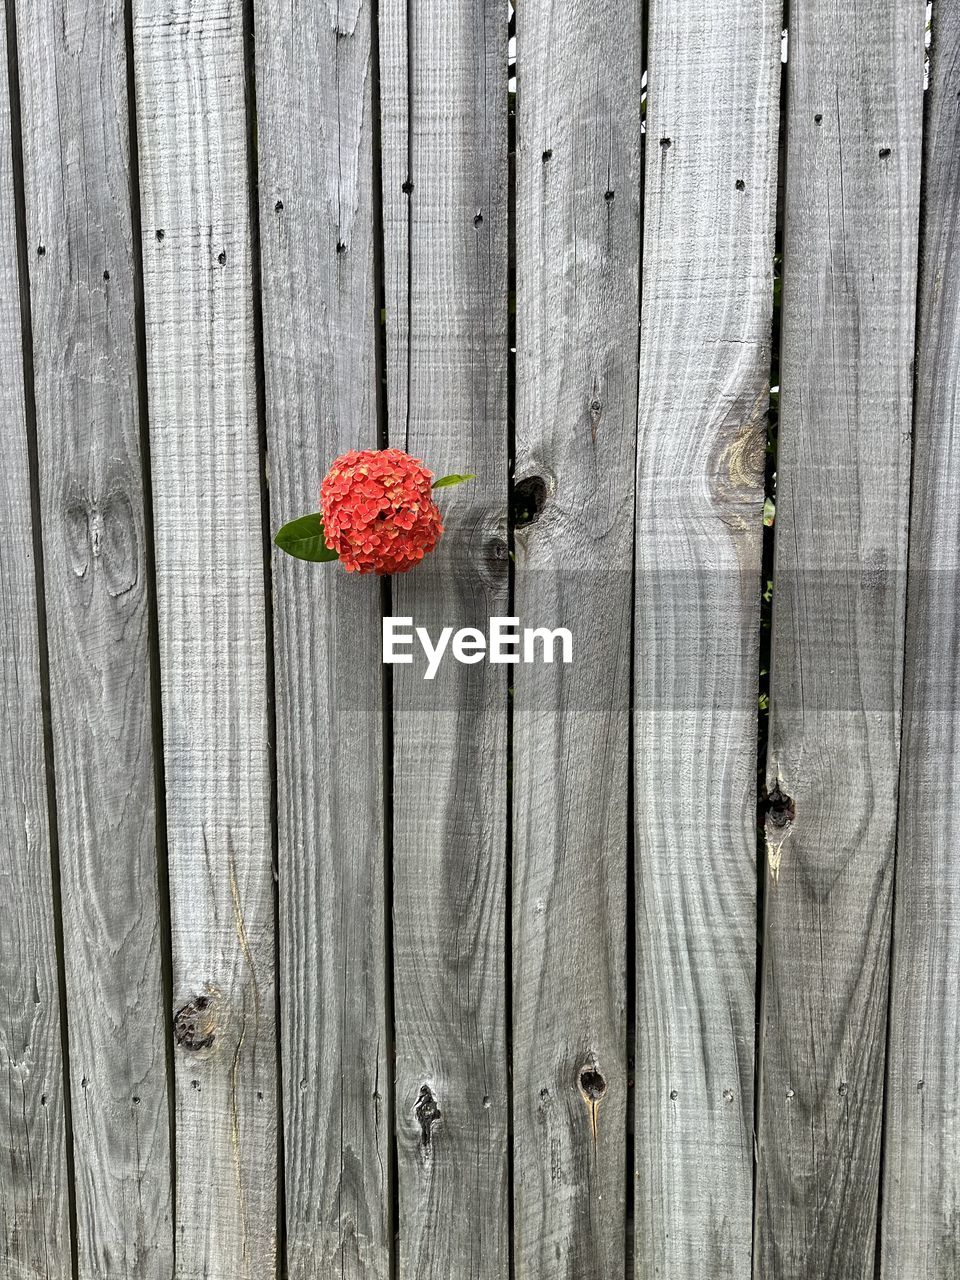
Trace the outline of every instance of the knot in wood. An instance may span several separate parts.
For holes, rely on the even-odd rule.
[[[211,997],[207,994],[200,994],[180,1007],[176,1012],[174,1018],[174,1037],[177,1044],[186,1050],[195,1052],[212,1046],[215,1040],[215,1013]]]
[[[765,806],[768,820],[774,827],[781,828],[785,827],[795,819],[796,809],[794,799],[782,791],[778,780],[772,789],[767,792],[765,798]]]
[[[582,1093],[590,1102],[599,1103],[603,1098],[607,1090],[607,1082],[598,1068],[594,1065],[587,1065],[581,1069],[579,1077],[579,1085]]]
[[[523,479],[514,486],[512,497],[511,512],[514,527],[521,527],[534,523],[539,517],[546,502],[547,486],[545,480],[539,476],[531,476]]]
[[[428,1148],[431,1143],[431,1133],[433,1126],[441,1117],[441,1112],[433,1093],[428,1085],[424,1083],[421,1087],[414,1109],[414,1113],[421,1130],[421,1145]]]

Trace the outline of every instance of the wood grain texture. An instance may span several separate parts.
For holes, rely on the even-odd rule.
[[[11,152],[11,103],[5,79],[0,89],[0,186],[6,197],[0,207],[0,421],[3,425],[3,464],[0,468],[0,992],[0,1273],[9,1280],[67,1280],[72,1271],[65,1146],[64,1091],[50,840],[42,716],[42,697],[24,384],[24,375]],[[0,67],[7,67],[6,30],[0,22]]]
[[[278,1073],[275,1031],[274,938],[265,616],[260,469],[256,400],[242,6],[235,0],[212,6],[197,0],[173,0],[159,5],[137,1],[133,15],[142,205],[145,308],[155,522],[172,929],[177,1106],[176,1275],[182,1280],[262,1280],[276,1266]]]
[[[635,1186],[635,1274],[700,1280],[748,1276],[752,1243],[754,1044],[756,965],[756,732],[762,506],[770,361],[780,62],[780,4],[745,5],[729,0],[710,6],[654,1],[650,11],[643,275],[640,352],[637,517],[635,780],[637,932]]]
[[[412,617],[435,636],[441,626],[487,626],[487,618],[507,613],[507,225],[506,6],[493,1],[451,0],[442,7],[390,0],[380,6],[389,441],[423,458],[434,473],[477,472],[475,483],[439,495],[446,531],[437,551],[408,576],[393,579],[393,614]],[[504,668],[492,665],[463,666],[450,658],[427,684],[422,662],[394,668],[394,964],[397,1056],[396,1123],[399,1154],[399,1275],[414,1280],[453,1277],[499,1280],[508,1274],[507,1134],[508,1130],[505,976],[507,682]]]
[[[627,794],[639,251],[641,27],[638,7],[616,3],[555,5],[537,0],[518,7],[517,371],[516,483],[529,522],[516,529],[515,611],[525,626],[570,628],[574,647],[573,665],[521,665],[515,672],[513,768],[513,967],[515,1146],[515,1256],[518,1277],[605,1280],[623,1272],[625,1252]]]
[[[960,557],[960,91],[960,2],[943,0],[937,4],[925,122],[913,470],[903,728],[885,1144],[881,1274],[886,1280],[948,1280],[960,1273],[960,1117],[956,1101],[960,1085],[960,1012],[956,976],[960,959],[960,871],[954,834],[960,822],[960,666],[958,662],[956,604]]]
[[[766,876],[755,1274],[763,1280],[860,1280],[874,1276],[901,702],[919,194],[924,10],[883,0],[845,7],[815,0],[791,9],[788,75],[787,170],[771,724],[767,769]]]
[[[147,559],[138,396],[124,5],[76,0],[24,0],[17,6],[27,235],[32,303],[39,466],[68,1002],[80,1277],[169,1277],[173,1250],[170,1126],[161,970],[152,717],[150,697]]]
[[[287,1258],[291,1280],[386,1280],[390,1273],[389,1177],[391,1168],[390,1060],[392,1031],[386,1020],[385,888],[382,695],[380,677],[380,581],[276,554],[274,562],[283,1041]],[[318,482],[332,459],[350,448],[377,448],[376,291],[374,281],[372,4],[304,6],[294,0],[271,0],[257,7],[257,82],[268,457],[272,527],[318,507]]]

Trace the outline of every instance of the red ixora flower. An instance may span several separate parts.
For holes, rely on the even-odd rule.
[[[432,473],[419,460],[396,448],[378,450],[350,451],[335,460],[321,484],[320,495],[326,546],[337,553],[347,571],[385,575],[408,571],[434,548],[443,530],[440,512],[431,494]]]

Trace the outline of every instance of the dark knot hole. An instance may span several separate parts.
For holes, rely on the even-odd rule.
[[[767,791],[765,798],[765,807],[768,819],[773,826],[780,828],[785,827],[795,819],[796,813],[796,806],[793,798],[781,790],[778,781],[771,790]]]
[[[588,1100],[595,1103],[600,1102],[604,1096],[607,1088],[606,1080],[597,1068],[591,1066],[582,1068],[579,1078],[580,1089]]]
[[[530,476],[515,484],[512,495],[511,514],[514,527],[521,527],[534,523],[541,514],[546,501],[547,487],[545,480],[539,476]]]

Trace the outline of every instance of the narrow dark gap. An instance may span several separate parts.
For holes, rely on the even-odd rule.
[[[394,763],[393,708],[393,676],[391,664],[383,663],[381,680],[383,716],[383,839],[385,874],[384,881],[385,1016],[389,1035],[386,1056],[387,1131],[390,1141],[388,1180],[388,1223],[389,1273],[393,1280],[399,1276],[400,1205],[399,1200],[399,1156],[396,1120],[396,1040],[393,907],[395,883],[394,869]],[[392,579],[385,575],[381,580],[381,616],[392,615]]]
[[[636,614],[637,580],[636,547],[635,542],[631,571],[627,802],[626,887],[626,1046],[627,1080],[625,1123],[625,1217],[624,1272],[628,1280],[635,1271],[636,1076],[637,971],[638,941],[637,908],[635,748],[636,730]],[[638,408],[635,430],[633,517],[635,530],[637,513],[637,474],[639,463],[639,390],[640,346],[643,282],[643,241],[646,151],[646,112],[649,89],[649,34],[650,0],[643,0],[640,13],[641,33],[640,123],[639,190],[640,211],[638,244],[637,343],[636,363]]]
[[[769,802],[766,781],[770,721],[773,606],[775,569],[775,534],[777,455],[779,434],[780,369],[788,104],[788,65],[785,51],[781,56],[776,209],[774,248],[768,417],[765,459],[762,544],[760,578],[761,595],[758,670],[757,782],[757,910],[756,941],[754,1085],[752,1273],[756,1275],[759,1214],[759,1159],[762,1110],[762,1087],[765,947],[767,927],[767,865],[765,828]],[[781,23],[784,34],[789,30],[789,0],[784,0]]]
[[[268,478],[268,443],[266,417],[265,370],[262,297],[262,261],[260,232],[255,30],[254,0],[243,0],[243,29],[248,195],[251,242],[251,273],[256,401],[260,464],[259,468],[265,624],[265,667],[269,756],[269,820],[270,824],[274,934],[274,1000],[277,1073],[276,1090],[277,1120],[277,1201],[276,1208],[277,1274],[280,1280],[286,1280],[288,1273],[285,1184],[285,1129],[281,990],[281,919],[280,914],[276,704],[271,524]]]
[[[144,514],[144,533],[147,595],[150,700],[154,778],[158,906],[160,921],[161,988],[166,1070],[170,1158],[172,1250],[176,1270],[177,1220],[176,1066],[173,1023],[174,991],[164,748],[162,709],[153,493],[150,443],[140,184],[132,0],[124,0],[124,18],[129,147],[129,193],[133,258],[134,313],[140,453]]]
[[[513,4],[508,1],[507,60],[507,419],[507,616],[514,617],[516,605],[514,503],[513,487],[515,476],[516,440],[516,263],[517,174],[516,167],[518,78],[517,73],[517,16]],[[512,1279],[516,1273],[514,1237],[515,1205],[514,1107],[513,958],[513,780],[514,684],[511,665],[506,665],[506,791],[504,920],[505,1046],[507,1062],[507,1212],[508,1274]]]
[[[381,666],[381,702],[383,753],[382,776],[384,884],[384,917],[383,921],[385,1018],[388,1035],[384,1054],[386,1082],[384,1087],[386,1130],[389,1140],[389,1160],[386,1177],[389,1274],[395,1280],[399,1270],[399,1160],[395,1117],[396,1061],[393,906],[394,894],[393,801],[393,667],[383,662]],[[372,150],[372,183],[375,357],[377,428],[377,449],[389,446],[389,422],[388,418],[384,220],[382,157],[382,107],[379,34],[380,10],[379,0],[373,0],[371,12]],[[380,579],[381,618],[392,614],[392,583],[390,577]]]
[[[414,146],[413,112],[414,104],[414,19],[413,14],[414,0],[406,0],[406,61],[407,75],[406,86],[407,170],[403,186],[407,207],[407,246],[406,281],[407,339],[406,362],[406,412],[404,450],[409,453],[412,399],[413,327],[413,238]]]
[[[917,385],[921,363],[917,356],[916,342],[919,335],[921,312],[924,300],[922,296],[926,189],[926,177],[930,166],[927,151],[930,136],[931,100],[929,81],[934,56],[935,4],[928,4],[926,9],[924,75],[923,90],[921,183],[918,216],[918,233],[914,330],[913,393],[911,408],[910,477],[907,523],[905,614],[905,637],[902,656],[901,689],[901,764],[898,779],[897,804],[897,821],[891,887],[891,920],[887,980],[884,1068],[882,1091],[880,1155],[879,1159],[877,1217],[874,1268],[875,1280],[880,1280],[882,1274],[884,1191],[886,1172],[888,1103],[894,990],[897,911],[897,889],[900,851],[899,822],[900,809],[903,801],[902,736],[906,721],[904,699],[911,655],[907,641],[910,634],[909,622],[911,603],[910,554],[916,484],[915,470]]]
[[[72,1278],[78,1277],[78,1234],[67,993],[61,885],[57,799],[51,709],[46,597],[42,529],[33,334],[22,139],[22,122],[15,0],[6,0],[6,27],[11,136],[23,369],[24,406],[31,501],[31,534],[35,568],[39,671],[50,848],[51,886],[59,1006],[68,1211]]]

